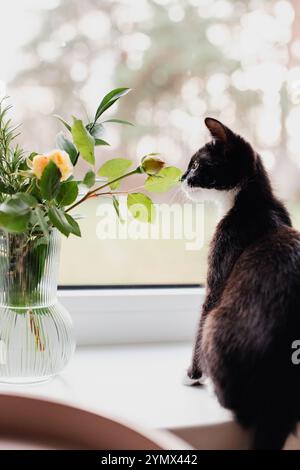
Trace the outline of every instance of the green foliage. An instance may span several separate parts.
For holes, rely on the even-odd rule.
[[[18,214],[20,213],[10,211],[9,206],[4,207],[3,208],[1,204],[0,209],[0,226],[8,232],[17,233],[25,232],[27,230],[30,218],[30,213],[24,214]]]
[[[10,186],[5,184],[3,181],[0,181],[0,193],[9,194],[14,194],[14,190],[13,187]]]
[[[11,232],[18,232],[18,233],[26,231],[29,223],[30,217],[31,204],[28,204],[28,201],[22,197],[23,195],[17,194],[12,196],[5,202],[0,205],[0,224],[6,231]]]
[[[6,97],[0,101],[0,202],[5,201],[5,195],[9,195],[14,194],[22,189],[24,182],[23,178],[18,175],[18,172],[26,167],[26,160],[23,151],[18,144],[13,144],[18,134],[17,130],[20,126],[13,126],[12,122],[8,115],[11,108],[11,105],[5,105]]]
[[[96,122],[103,113],[115,103],[119,99],[130,91],[130,88],[118,88],[113,90],[107,94],[105,96],[100,103],[100,104],[97,109],[95,116],[94,122]]]
[[[98,139],[102,138],[105,133],[105,129],[102,123],[89,123],[86,127],[86,128],[92,136],[96,139],[98,138]]]
[[[102,165],[98,171],[98,175],[108,178],[109,180],[113,180],[125,174],[132,164],[131,160],[123,158],[116,158],[107,161]],[[111,189],[115,189],[119,187],[120,180],[109,185]]]
[[[50,207],[48,213],[49,218],[54,227],[55,227],[62,233],[67,237],[72,233],[73,234],[80,237],[81,236],[80,231],[78,224],[70,215],[65,213],[62,209],[55,207]]]
[[[67,181],[60,184],[60,186],[59,191],[56,197],[56,200],[59,205],[64,207],[67,206],[71,205],[77,199],[78,193],[78,184],[74,181]]]
[[[44,170],[39,184],[41,195],[45,200],[50,201],[56,198],[58,194],[60,189],[60,185],[61,173],[59,169],[53,161],[50,161]]]
[[[70,140],[66,138],[65,133],[61,132],[57,135],[56,139],[56,143],[59,149],[63,150],[68,153],[68,154],[73,165],[75,166],[77,162],[79,155],[78,151],[74,145]]]
[[[156,176],[149,176],[144,184],[144,188],[150,192],[159,193],[163,193],[168,191],[178,184],[182,175],[182,171],[176,167],[168,167],[164,168],[158,172]]]
[[[74,118],[74,121],[71,130],[75,145],[79,151],[85,161],[86,160],[89,164],[94,165],[95,163],[95,157],[94,152],[95,140],[87,130],[83,124],[81,120]]]
[[[105,123],[132,125],[129,121],[113,118],[98,122],[103,113],[131,90],[127,88],[117,88],[105,95],[96,109],[94,121],[86,123],[74,117],[72,126],[61,117],[57,117],[71,135],[67,137],[63,131],[56,136],[56,145],[62,152],[57,151],[44,154],[31,153],[26,158],[20,148],[12,144],[17,135],[11,121],[7,116],[10,106],[3,107],[3,102],[0,103],[0,228],[10,232],[37,234],[44,243],[49,239],[49,233],[54,227],[67,237],[71,234],[81,236],[79,225],[69,212],[89,198],[105,194],[111,196],[114,210],[122,223],[119,202],[114,192],[119,186],[122,180],[134,174],[148,176],[144,188],[153,192],[164,192],[172,188],[180,179],[181,171],[174,167],[164,168],[165,162],[152,153],[143,157],[136,169],[130,170],[133,162],[125,158],[113,158],[101,165],[97,174],[107,179],[96,187],[96,174],[94,168],[87,171],[82,181],[73,180],[71,162],[74,167],[80,158],[90,165],[95,166],[95,146],[110,145],[103,137],[105,133]],[[151,223],[155,220],[155,207],[152,201],[147,195],[140,193],[128,194],[127,207],[133,217],[140,221]],[[88,190],[78,199],[79,184],[84,185]],[[70,175],[66,181],[61,180]]]
[[[53,116],[58,119],[68,130],[70,133],[71,131],[71,125],[66,122],[62,117],[56,114]]]
[[[74,218],[70,215],[66,213],[65,212],[65,216],[71,228],[70,234],[71,233],[79,237],[81,237],[81,233],[80,228],[78,224]]]
[[[129,88],[117,88],[108,93],[101,101],[95,114],[94,121],[84,125],[82,121],[74,119],[73,125],[68,124],[65,119],[58,115],[54,116],[71,132],[75,145],[75,146],[65,137],[63,133],[59,133],[57,137],[57,143],[58,147],[66,151],[70,156],[71,160],[74,165],[76,164],[79,156],[78,150],[86,161],[93,165],[95,160],[94,155],[94,147],[97,146],[110,145],[103,137],[105,133],[104,123],[115,123],[127,125],[134,125],[128,121],[119,119],[109,119],[102,122],[103,123],[97,122],[101,115],[123,96],[127,94],[130,90]]]
[[[102,139],[96,138],[95,141],[95,146],[110,145],[109,143]]]
[[[90,135],[94,137],[95,145],[96,146],[107,145],[109,146],[110,144],[101,137],[104,135],[105,131],[103,124],[99,123],[89,123],[86,127],[86,128],[90,134]]]
[[[44,237],[48,240],[49,234],[49,228],[45,214],[42,208],[38,206],[35,208],[33,213],[36,219],[34,222],[34,226],[36,224],[39,226],[43,233]]]
[[[82,183],[89,188],[92,188],[90,187],[94,186],[96,177],[95,173],[92,171],[88,171],[85,175],[83,180]]]
[[[28,207],[33,208],[37,206],[38,202],[36,198],[32,195],[27,193],[18,193],[13,197],[18,197],[19,200],[25,203]]]
[[[120,212],[120,208],[119,201],[116,196],[112,195],[114,196],[112,196],[113,206],[116,212],[117,216],[122,224],[123,222],[124,224],[124,221],[121,216]]]
[[[102,124],[109,123],[117,123],[125,125],[134,126],[134,124],[128,121],[119,119],[110,119],[103,121]]]
[[[149,197],[142,193],[133,193],[128,195],[127,201],[127,205],[128,209],[134,218],[142,222],[152,223],[155,222],[156,214],[155,207],[152,201]]]

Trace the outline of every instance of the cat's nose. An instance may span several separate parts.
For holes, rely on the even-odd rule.
[[[188,173],[188,171],[187,171],[181,176],[180,181],[180,182],[184,182],[186,180]]]

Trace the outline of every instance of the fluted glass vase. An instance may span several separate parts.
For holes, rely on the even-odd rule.
[[[69,361],[74,351],[75,345],[71,318],[67,311],[57,300],[57,283],[60,249],[60,234],[54,229],[50,234],[48,241],[42,234],[15,234],[0,232],[0,382],[19,383],[29,383],[47,380],[61,371]]]

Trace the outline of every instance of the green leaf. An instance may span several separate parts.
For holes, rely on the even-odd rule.
[[[100,104],[96,112],[95,117],[95,123],[97,120],[103,113],[105,111],[110,107],[119,99],[130,91],[130,88],[118,88],[113,90],[106,95],[105,95]]]
[[[144,188],[150,192],[161,193],[166,192],[173,188],[173,187],[177,185],[180,180],[182,174],[181,170],[175,167],[166,167],[161,170],[156,176],[149,176],[146,180],[144,184]]]
[[[99,138],[95,139],[95,145],[98,146],[103,145],[107,145],[109,146],[110,144],[104,140],[102,139],[97,139]]]
[[[54,207],[53,207],[48,210],[49,221],[53,224],[54,228],[55,227],[62,233],[66,236],[68,237],[71,232],[70,228],[71,228],[65,216],[65,213],[61,209]]]
[[[0,208],[0,227],[9,232],[13,232],[20,233],[26,231],[27,229],[30,218],[30,213],[20,216],[22,215],[15,215],[9,214],[4,211],[3,212]]]
[[[71,133],[71,126],[60,116],[56,114],[53,116],[58,119]]]
[[[78,152],[76,148],[72,142],[68,139],[65,136],[63,132],[61,132],[57,134],[56,141],[56,145],[57,145],[59,149],[63,150],[68,154],[73,165],[77,164],[78,156]]]
[[[17,195],[13,195],[7,202],[0,204],[0,226],[9,232],[16,232],[18,233],[26,231],[30,218],[30,208],[28,204],[21,199]]]
[[[55,207],[51,207],[48,211],[49,220],[53,225],[55,227],[62,233],[63,233],[67,238],[72,231],[72,228],[70,224],[67,219],[65,212],[61,209]]]
[[[51,207],[48,212],[48,215],[51,222],[61,233],[68,237],[71,233],[75,235],[80,237],[81,235],[80,229],[78,224],[73,217],[66,213],[61,209],[55,207]]]
[[[36,208],[35,206],[34,212],[38,223],[46,239],[50,238],[49,237],[49,229],[48,224],[46,220],[45,215],[41,208],[38,205]]]
[[[84,177],[82,183],[89,188],[93,186],[95,183],[96,176],[94,172],[92,171],[88,171]]]
[[[60,206],[67,206],[71,204],[77,199],[78,193],[78,186],[76,182],[74,181],[69,181],[61,183],[60,187],[56,200]]]
[[[49,201],[55,198],[59,192],[60,186],[61,173],[59,169],[53,161],[50,161],[44,170],[42,176],[40,180],[40,191],[43,198]]]
[[[156,215],[155,207],[152,201],[149,197],[144,194],[140,193],[133,193],[128,195],[127,201],[127,205],[128,209],[134,218],[142,222],[154,223]]]
[[[132,126],[134,126],[134,124],[128,121],[119,119],[109,119],[101,122],[103,123],[101,124],[108,123],[116,123]]]
[[[86,127],[86,128],[88,131],[95,139],[103,137],[103,136],[105,132],[104,126],[100,123],[89,123]]]
[[[120,209],[119,201],[116,196],[113,195],[112,198],[113,202],[113,206],[119,219],[121,223],[124,223],[124,221],[122,217],[121,218]]]
[[[112,180],[119,177],[120,176],[124,175],[132,164],[132,161],[128,159],[120,158],[116,158],[114,159],[108,160],[108,161],[104,163],[98,171],[98,175],[101,176],[108,178],[108,180]],[[115,189],[119,186],[120,182],[121,181],[117,181],[117,182],[110,185],[110,189]]]
[[[95,164],[95,160],[94,149],[95,143],[94,139],[86,129],[83,124],[82,121],[74,118],[74,121],[71,130],[73,138],[75,145],[84,159],[93,166]]]
[[[67,214],[65,214],[67,220],[72,229],[71,232],[73,234],[79,237],[81,237],[81,233],[79,225],[76,221],[71,215]]]
[[[25,193],[16,193],[15,196],[16,197],[20,200],[24,202],[29,207],[35,207],[38,203],[37,199],[33,196],[31,194]]]
[[[22,193],[18,193],[12,196],[5,202],[0,206],[2,211],[4,206],[6,206],[8,212],[24,215],[26,213],[30,210],[31,206],[32,205],[27,202],[31,199],[29,196],[29,199],[22,197],[19,195],[23,196],[24,194]]]
[[[104,126],[100,123],[91,123],[86,126],[86,127],[89,133],[94,137],[96,146],[105,145],[110,145],[107,141],[103,140],[102,137],[104,134]]]

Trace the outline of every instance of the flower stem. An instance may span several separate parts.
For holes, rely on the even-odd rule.
[[[104,184],[86,193],[80,200],[76,202],[68,208],[65,212],[69,212],[70,211],[85,201],[89,198],[95,193],[114,183],[119,181],[124,178],[132,175],[140,173],[140,167],[138,167],[138,168],[116,178],[107,182]]]

